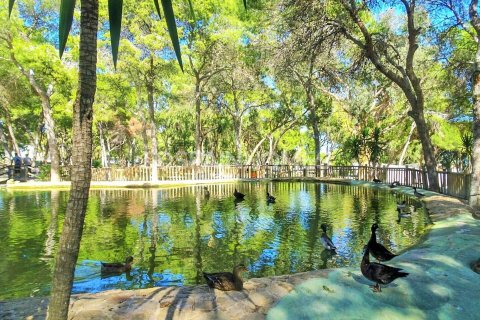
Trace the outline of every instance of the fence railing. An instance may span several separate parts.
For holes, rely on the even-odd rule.
[[[418,169],[406,167],[392,167],[384,166],[380,167],[360,166],[334,166],[268,165],[257,166],[253,165],[208,165],[204,166],[158,166],[158,179],[162,181],[201,180],[240,179],[260,179],[269,178],[274,179],[307,177],[312,178],[330,178],[349,179],[371,181],[375,178],[379,179],[384,183],[390,184],[396,181],[401,185],[414,186],[425,189],[429,188],[426,172]],[[92,168],[92,181],[149,181],[151,177],[151,167],[139,166],[137,167],[111,168]],[[469,174],[439,171],[440,193],[468,200],[471,174]],[[68,176],[63,179],[68,180]]]

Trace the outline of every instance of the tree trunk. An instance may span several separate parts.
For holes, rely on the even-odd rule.
[[[109,158],[107,154],[103,132],[103,128],[101,122],[98,122],[97,127],[98,125],[99,137],[100,144],[101,150],[101,155],[102,167],[106,168],[107,167],[109,166]]]
[[[242,160],[241,141],[241,120],[237,119],[234,119],[235,142],[236,158],[236,160],[237,164],[241,164]]]
[[[50,100],[46,96],[42,96],[42,107],[44,120],[45,130],[46,131],[49,148],[49,152],[51,161],[51,176],[50,181],[55,182],[60,180],[60,159],[57,141],[57,138],[54,131],[55,125],[50,104]]]
[[[196,123],[195,128],[195,147],[196,153],[195,164],[196,166],[200,166],[202,162],[202,152],[201,139],[202,141],[201,134],[201,96],[199,79],[196,79],[195,94],[195,119]]]
[[[416,124],[418,133],[422,146],[426,170],[427,170],[428,186],[430,190],[437,192],[439,191],[439,185],[438,176],[436,170],[436,161],[433,146],[431,142],[429,131],[424,117],[423,106],[412,106],[412,111],[409,112],[409,114],[414,120]]]
[[[401,153],[398,165],[403,165],[403,162],[411,140],[411,136],[413,135],[414,130],[416,127],[416,126],[415,122],[412,122],[411,128],[406,142],[403,149],[402,148],[402,153]]]
[[[2,126],[0,126],[0,140],[2,145],[4,149],[4,157],[8,159],[11,159],[12,157],[12,153],[11,155],[10,149],[8,145],[8,141]]]
[[[149,117],[149,123],[151,135],[151,149],[152,159],[150,167],[151,167],[151,182],[158,182],[158,150],[157,133],[155,121],[154,98],[154,84],[153,71],[154,73],[153,57],[150,57],[150,70],[151,76],[147,80],[147,93],[148,97]]]
[[[475,60],[475,67],[473,77],[473,101],[474,99],[473,108],[473,113],[474,117],[473,122],[473,139],[474,137],[472,152],[472,171],[470,187],[470,192],[469,203],[474,209],[478,210],[480,206],[479,200],[480,200],[480,126],[480,40],[477,44],[477,50]]]
[[[17,153],[18,156],[20,156],[20,152],[16,138],[14,132],[11,122],[10,117],[7,113],[6,117],[6,121],[8,133],[11,141],[12,147],[15,153]]]
[[[321,164],[321,149],[320,136],[320,132],[317,121],[312,121],[312,125],[314,138],[315,146],[315,165],[317,165],[317,166]]]
[[[250,155],[246,163],[246,165],[251,165],[251,161],[252,162],[255,155],[258,150],[263,143],[267,138],[267,136],[265,136],[259,141],[250,154]],[[267,163],[268,165],[268,161],[267,159]]]
[[[47,320],[60,320],[67,319],[69,306],[70,296],[74,278],[74,272],[79,250],[88,199],[91,177],[92,133],[93,104],[96,88],[97,38],[98,24],[98,0],[81,0],[79,75],[77,94],[73,109],[73,141],[70,197],[67,206],[63,230],[61,235],[53,273],[53,279],[50,303],[47,314]]]
[[[272,164],[274,152],[274,140],[273,135],[271,135],[268,137],[269,141],[269,151],[267,159],[267,161],[266,161],[268,164]]]
[[[142,119],[142,137],[144,144],[144,164],[145,166],[149,166],[149,156],[148,143],[147,124],[145,120],[146,119]]]

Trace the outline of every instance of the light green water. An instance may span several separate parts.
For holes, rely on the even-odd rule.
[[[74,292],[95,292],[115,288],[129,289],[168,285],[181,285],[203,283],[202,272],[230,271],[235,264],[245,263],[249,270],[247,277],[257,277],[286,274],[319,269],[354,265],[359,263],[363,246],[369,239],[371,223],[379,223],[378,239],[396,253],[415,244],[427,228],[426,215],[421,207],[409,217],[397,222],[396,201],[405,200],[416,205],[415,200],[387,191],[359,187],[297,182],[259,183],[208,185],[211,195],[207,200],[201,186],[166,189],[91,190],[84,231],[75,277]],[[0,198],[0,300],[22,297],[47,295],[49,291],[54,258],[69,192],[61,191],[2,192]],[[100,272],[100,261],[123,261],[127,255],[134,255],[134,266],[131,274],[102,278]],[[328,225],[328,233],[338,248],[336,256],[324,250],[319,240],[322,222]],[[246,200],[239,203],[232,201],[234,187],[246,194]],[[276,203],[268,205],[265,198],[267,188],[277,199]]]

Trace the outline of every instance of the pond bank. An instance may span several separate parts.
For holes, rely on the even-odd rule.
[[[92,294],[80,294],[72,297],[70,319],[264,319],[267,315],[270,319],[317,318],[343,319],[347,318],[380,319],[387,318],[431,319],[445,318],[478,319],[480,307],[472,302],[480,296],[480,276],[469,269],[469,263],[480,258],[480,221],[473,219],[467,207],[459,200],[424,192],[433,195],[426,198],[425,202],[434,224],[423,242],[387,264],[403,267],[411,275],[385,288],[381,294],[374,294],[368,286],[369,282],[362,277],[359,268],[345,268],[315,271],[291,275],[247,280],[244,292],[225,292],[209,290],[205,285],[193,287],[161,287],[127,291],[115,290]],[[47,299],[33,298],[0,303],[0,319],[44,318]],[[409,187],[397,191],[410,192]],[[356,182],[353,185],[370,183]]]

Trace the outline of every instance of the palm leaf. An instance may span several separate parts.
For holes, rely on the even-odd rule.
[[[10,18],[11,14],[15,0],[9,0],[9,16]]]
[[[60,8],[59,31],[59,53],[60,57],[62,57],[66,44],[71,27],[73,19],[73,15],[75,6],[75,0],[62,0],[61,3]]]
[[[109,0],[108,3],[109,18],[110,30],[111,43],[113,60],[115,69],[117,64],[119,43],[120,39],[121,25],[122,16],[123,0]]]
[[[196,19],[195,14],[191,0],[188,0],[190,10],[192,17],[192,18],[195,22]]]
[[[181,69],[183,72],[183,65],[181,55],[180,47],[175,19],[175,18],[172,6],[172,0],[162,0],[162,4],[163,10],[167,25],[170,36],[175,53]]]
[[[161,15],[160,8],[158,0],[154,0],[154,5],[155,3],[156,10],[158,14],[160,19],[161,19]]]

